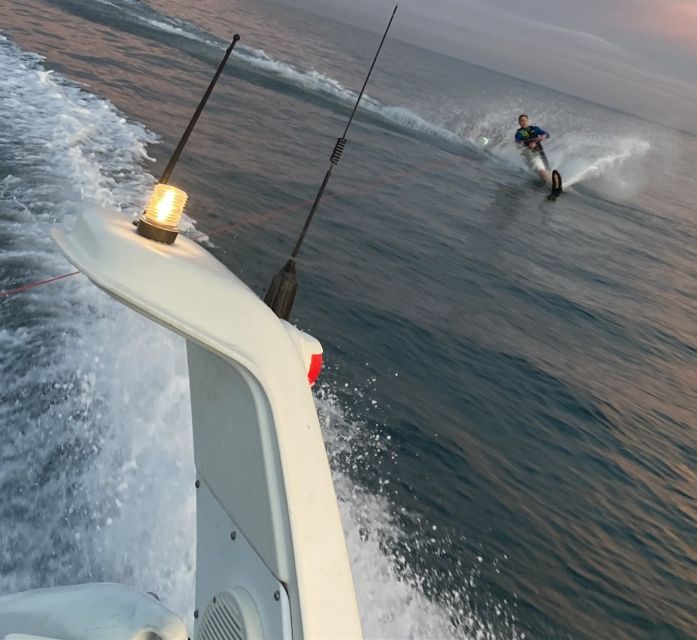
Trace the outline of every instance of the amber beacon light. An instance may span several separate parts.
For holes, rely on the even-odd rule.
[[[179,232],[179,224],[187,198],[186,192],[171,185],[161,183],[156,186],[144,213],[139,220],[137,228],[138,233],[147,238],[167,244],[173,244]]]
[[[231,43],[227,49],[211,81],[187,126],[164,171],[159,183],[156,187],[146,208],[137,223],[137,232],[144,237],[167,244],[173,244],[179,232],[179,224],[188,196],[184,191],[169,184],[169,180],[182,152],[231,53],[240,38],[239,34],[235,34]]]

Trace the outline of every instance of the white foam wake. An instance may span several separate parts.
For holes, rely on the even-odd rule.
[[[346,106],[353,106],[358,96],[357,92],[345,87],[338,81],[325,73],[312,68],[306,69],[292,63],[275,59],[268,55],[264,50],[239,44],[233,53],[236,58],[256,70],[310,92],[329,97]],[[134,5],[131,1],[119,6],[133,21],[159,31],[183,37],[223,51],[228,45],[195,25],[184,20],[157,13],[142,5]],[[456,144],[462,143],[463,139],[446,127],[432,122],[412,110],[402,106],[385,105],[365,94],[362,103],[362,110],[367,111],[389,123]],[[102,4],[117,7],[120,0],[113,2],[109,0],[97,0]]]
[[[32,198],[32,190],[39,191],[54,181],[63,191],[54,198],[57,217],[75,212],[75,198],[86,205],[115,207],[128,212],[139,206],[153,179],[138,167],[138,163],[148,159],[145,146],[157,139],[139,124],[130,122],[109,103],[84,91],[56,74],[43,68],[41,56],[22,52],[0,35],[0,105],[4,118],[0,141],[8,150],[16,150],[8,159],[16,161],[19,169],[30,174],[20,187],[26,188],[25,197]]]
[[[354,106],[358,93],[345,87],[341,83],[327,75],[314,69],[303,69],[290,63],[276,60],[267,55],[263,50],[246,47],[241,47],[238,56],[255,68],[290,82],[309,91],[328,96],[347,106]],[[415,112],[405,107],[384,105],[367,94],[364,94],[361,105],[362,110],[368,111],[390,123],[454,143],[462,143],[463,139],[446,128],[433,123]]]
[[[594,178],[604,176],[630,159],[641,157],[650,151],[651,147],[650,141],[623,136],[602,136],[587,134],[574,134],[561,135],[558,143],[551,147],[553,153],[552,158],[564,177],[564,185],[569,186]]]
[[[439,556],[452,550],[452,541],[440,536],[436,526],[430,524],[419,514],[409,514],[410,518],[419,523],[420,532],[407,536],[399,527],[395,514],[399,511],[403,517],[407,512],[393,503],[390,497],[388,474],[379,479],[381,492],[372,494],[356,485],[350,478],[352,472],[366,467],[379,468],[385,460],[394,460],[389,436],[368,429],[366,424],[349,415],[331,387],[323,383],[316,392],[316,401],[333,471],[333,476],[351,560],[364,633],[367,638],[463,638],[467,640],[491,640],[502,639],[521,640],[526,636],[517,631],[514,616],[501,604],[492,605],[496,624],[476,613],[473,604],[477,589],[477,570],[454,562],[444,581],[448,588],[431,588],[428,578],[411,568],[409,555],[417,555],[423,563],[426,556]],[[370,389],[354,389],[355,396],[370,395]]]
[[[175,604],[182,607],[191,602],[188,582],[172,580],[164,560],[160,571],[139,574],[138,545],[124,535],[114,545],[110,532],[118,530],[119,519],[147,518],[128,509],[147,493],[143,484],[131,490],[130,479],[139,465],[147,468],[148,456],[133,454],[143,443],[128,441],[129,428],[150,424],[148,406],[136,404],[135,412],[129,409],[129,394],[139,397],[141,385],[149,402],[161,402],[160,390],[185,384],[183,349],[78,277],[55,285],[35,289],[1,306],[3,356],[0,366],[3,383],[0,419],[6,488],[19,484],[24,490],[3,491],[0,509],[5,525],[4,552],[10,560],[0,580],[1,592],[93,580],[122,579],[130,584],[162,586],[165,581]],[[140,165],[147,159],[146,146],[156,139],[142,125],[129,121],[109,103],[44,69],[40,56],[23,52],[0,36],[0,107],[5,119],[0,134],[0,160],[7,173],[0,186],[0,238],[15,250],[0,254],[4,272],[21,276],[24,282],[73,270],[50,241],[49,230],[57,223],[69,223],[79,211],[99,206],[121,209],[125,215],[140,211],[153,179]],[[176,367],[159,385],[148,379],[150,362],[134,363],[129,354],[130,344],[155,351],[162,359],[154,368]],[[148,529],[163,535],[168,515],[159,510],[160,499],[148,494]],[[159,493],[164,502],[178,479],[171,473]],[[158,447],[166,454],[157,463],[168,464],[166,438]],[[185,555],[170,563],[177,568],[188,567]],[[137,525],[131,529],[143,539],[151,533]],[[150,544],[148,553],[158,553],[158,546]],[[189,396],[184,393],[180,400],[185,406]]]

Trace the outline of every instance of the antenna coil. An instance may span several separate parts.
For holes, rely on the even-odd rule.
[[[335,165],[338,165],[339,161],[347,143],[347,139],[344,137],[339,137],[336,143],[333,151],[330,158],[330,162]]]

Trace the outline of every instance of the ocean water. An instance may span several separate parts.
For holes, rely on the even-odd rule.
[[[349,143],[302,251],[294,322],[322,340],[327,362],[316,397],[341,507],[365,633],[370,638],[605,639],[655,640],[697,637],[697,253],[693,190],[697,137],[389,39],[349,135]],[[54,224],[69,227],[81,210],[98,205],[139,213],[233,33],[243,36],[173,176],[190,195],[187,231],[261,295],[285,259],[317,190],[380,36],[264,0],[202,0],[196,3],[128,0],[4,0],[0,10],[0,291],[74,271],[47,237]],[[194,501],[187,372],[183,342],[118,305],[78,275],[0,299],[0,515],[0,592],[90,580],[119,580],[155,592],[189,622],[193,605]],[[551,204],[510,143],[521,110],[551,133],[547,154],[564,177],[569,192]]]

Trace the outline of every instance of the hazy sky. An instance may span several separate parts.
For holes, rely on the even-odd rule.
[[[515,76],[697,133],[697,0],[400,0],[398,18],[394,26],[395,37]],[[287,3],[318,11],[377,31],[383,28],[394,4],[384,0],[282,0]]]

